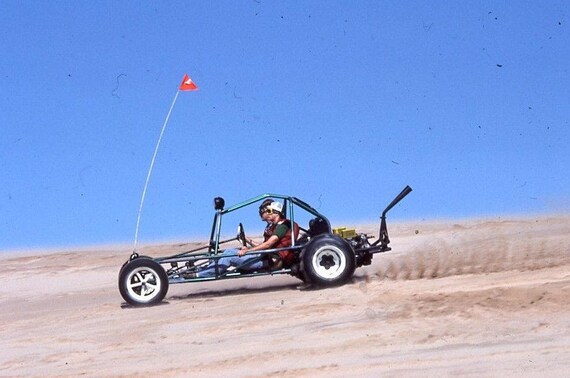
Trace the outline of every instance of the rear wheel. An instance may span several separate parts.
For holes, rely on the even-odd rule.
[[[168,278],[166,273],[160,264],[149,258],[145,257],[140,257],[129,261],[121,269],[119,275],[119,291],[127,303],[137,306],[146,306],[155,304],[161,302],[164,298],[168,290]]]
[[[342,238],[331,235],[323,235],[313,239],[304,249],[301,256],[302,270],[307,281],[317,285],[328,286],[341,285],[351,278],[355,269],[355,254],[351,247]]]

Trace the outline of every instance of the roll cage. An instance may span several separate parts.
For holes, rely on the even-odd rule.
[[[209,252],[216,254],[219,252],[221,227],[223,215],[233,212],[269,198],[283,201],[283,214],[286,219],[290,220],[293,225],[295,222],[295,205],[306,211],[314,217],[313,230],[310,226],[307,229],[300,226],[301,231],[307,233],[311,236],[322,233],[331,232],[331,226],[329,220],[315,209],[305,202],[296,197],[289,196],[278,194],[273,194],[265,193],[232,206],[223,210],[224,202],[222,198],[218,197],[214,200],[216,209],[209,242]],[[299,243],[292,237],[292,247]],[[315,223],[319,225],[317,230]],[[286,249],[292,249],[289,247]]]
[[[259,255],[274,254],[283,250],[289,250],[299,254],[305,243],[312,237],[322,234],[328,234],[332,233],[330,220],[304,201],[296,197],[272,193],[265,193],[226,208],[224,199],[218,196],[214,200],[215,213],[208,243],[191,250],[185,251],[171,256],[154,258],[155,261],[161,264],[171,264],[171,268],[167,272],[170,283],[181,283],[191,281],[198,281],[243,276],[267,274],[267,272],[245,272],[241,269],[247,269],[247,264],[239,267],[240,273],[236,274],[232,271],[221,273],[217,272],[215,278],[202,278],[184,279],[182,274],[186,271],[194,271],[198,263],[220,260],[223,249],[222,244],[237,240],[237,237],[223,240],[221,234],[224,215],[234,212],[269,198],[283,202],[283,214],[294,225],[296,221],[295,213],[297,208],[303,210],[312,217],[307,228],[299,226],[300,232],[305,233],[297,239],[292,238],[292,245],[288,247],[262,250],[254,252]],[[292,269],[284,268],[270,273],[275,274],[292,273]],[[179,264],[185,264],[182,268]]]

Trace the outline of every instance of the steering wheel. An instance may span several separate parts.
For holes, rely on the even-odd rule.
[[[241,242],[245,248],[247,246],[246,239],[246,237],[244,227],[242,223],[239,223],[238,228],[237,240]]]

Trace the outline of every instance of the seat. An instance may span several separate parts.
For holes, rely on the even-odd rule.
[[[311,219],[309,223],[309,233],[311,237],[327,233],[330,233],[331,231],[328,224],[323,218],[317,217],[312,219]]]

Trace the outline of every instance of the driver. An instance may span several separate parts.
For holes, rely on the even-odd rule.
[[[267,224],[265,228],[263,233],[263,237],[264,241],[271,236],[272,232],[273,224],[270,220],[269,217],[270,214],[266,211],[268,206],[275,201],[271,198],[268,198],[263,201],[259,207],[259,215],[262,221],[265,221]],[[251,246],[256,246],[259,244],[255,242],[250,237],[245,241]]]
[[[263,220],[269,223],[264,232],[264,241],[249,248],[245,246],[240,249],[228,249],[221,253],[222,257],[218,259],[218,270],[219,274],[223,274],[230,266],[240,267],[240,269],[255,270],[261,269],[265,266],[263,256],[253,252],[257,251],[270,249],[276,247],[289,239],[290,244],[291,231],[289,224],[286,220],[282,212],[283,205],[279,202],[274,201],[265,207],[260,207],[260,214]],[[211,261],[206,267],[196,272],[195,277],[199,278],[214,277],[216,273],[216,265],[215,261]]]

